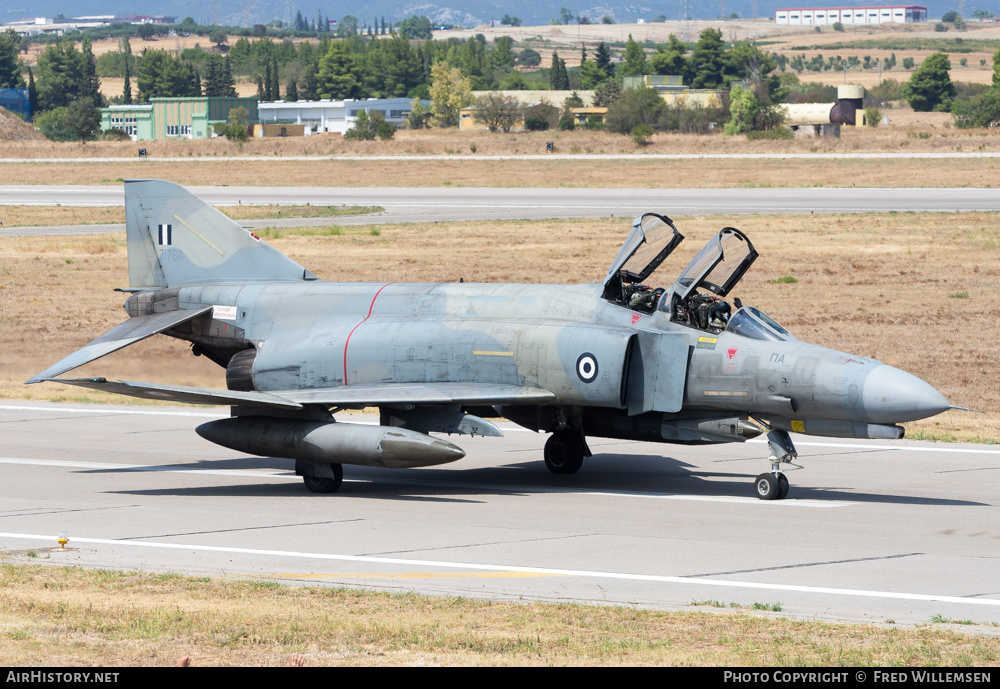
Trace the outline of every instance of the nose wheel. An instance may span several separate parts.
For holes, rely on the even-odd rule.
[[[790,485],[786,476],[782,473],[764,473],[758,476],[755,482],[755,490],[757,497],[763,500],[779,500],[785,498],[788,494]]]
[[[791,464],[792,459],[797,458],[797,452],[788,433],[781,430],[774,430],[768,433],[769,448],[771,452],[770,460],[772,468],[771,472],[763,473],[757,477],[754,484],[756,497],[763,500],[777,500],[784,499],[789,491],[789,482],[786,476],[780,471],[781,463]]]

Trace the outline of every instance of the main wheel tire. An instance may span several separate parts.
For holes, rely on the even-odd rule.
[[[755,483],[755,492],[758,498],[764,500],[773,500],[778,499],[780,491],[780,484],[778,479],[773,473],[763,473],[756,478]]]
[[[559,431],[552,434],[547,441],[544,448],[544,459],[546,467],[554,474],[566,475],[576,473],[582,466],[584,458],[584,447],[582,439],[579,434],[571,431]]]
[[[326,494],[336,492],[342,484],[343,476],[343,469],[341,464],[337,463],[330,463],[334,474],[333,478],[304,475],[303,480],[308,491],[313,493]]]
[[[778,475],[779,488],[779,492],[777,498],[780,500],[785,498],[788,494],[790,487],[789,482],[787,478],[783,473]]]

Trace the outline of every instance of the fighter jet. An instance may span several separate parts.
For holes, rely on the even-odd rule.
[[[436,434],[502,436],[493,420],[502,417],[531,430],[550,434],[544,448],[544,464],[555,474],[574,474],[591,454],[587,438],[599,437],[685,444],[742,442],[767,432],[770,468],[754,480],[754,492],[760,500],[784,499],[790,488],[784,471],[798,456],[789,432],[830,437],[898,439],[905,433],[900,423],[930,417],[953,407],[931,384],[877,360],[804,343],[761,310],[727,298],[758,256],[748,236],[733,227],[722,228],[668,287],[653,274],[684,239],[667,216],[648,212],[633,221],[630,233],[601,283],[570,285],[441,283],[326,283],[178,185],[158,180],[125,181],[128,264],[127,320],[26,382],[51,381],[149,399],[231,406],[231,417],[206,423],[195,429],[203,438],[241,453],[290,459],[310,492],[329,493],[340,488],[344,464],[399,468],[431,466],[459,460],[466,452]],[[91,378],[55,377],[156,333],[189,341],[193,355],[207,357],[225,370],[227,390]],[[352,424],[340,411],[378,407],[380,425]]]

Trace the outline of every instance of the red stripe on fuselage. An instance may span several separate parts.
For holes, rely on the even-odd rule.
[[[348,385],[347,376],[347,349],[350,339],[354,332],[359,327],[370,318],[376,300],[381,292],[392,283],[387,283],[380,288],[373,297],[369,309],[368,313],[364,319],[355,326],[349,334],[345,342],[343,362],[344,374],[344,385]]]

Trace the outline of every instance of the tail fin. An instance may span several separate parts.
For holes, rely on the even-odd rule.
[[[131,288],[177,287],[184,285],[237,281],[288,281],[317,280],[314,275],[258,238],[247,230],[179,185],[162,180],[125,180],[125,200],[129,282]]]

